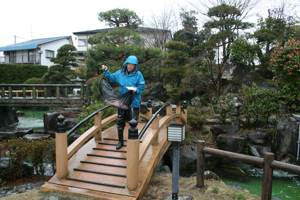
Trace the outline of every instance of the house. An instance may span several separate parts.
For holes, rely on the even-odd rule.
[[[172,34],[170,30],[166,30],[153,28],[140,27],[137,29],[135,29],[140,35],[142,37],[142,41],[141,45],[148,47],[150,47],[150,46],[163,49],[163,45],[167,42],[171,41],[172,39]],[[89,37],[98,33],[103,32],[108,32],[116,28],[106,28],[104,29],[100,29],[90,30],[78,32],[73,32],[73,33],[76,37],[75,39],[78,43],[76,49],[77,47],[77,55],[78,53],[77,61],[80,66],[81,67],[85,67],[85,62],[84,53],[86,50],[92,46],[87,42]]]
[[[70,36],[62,36],[60,37],[45,38],[39,39],[35,39],[27,41],[6,46],[0,47],[0,52],[4,53],[4,63],[13,64],[32,64],[45,65],[49,67],[55,63],[50,61],[51,58],[56,57],[57,51],[60,47],[66,44],[73,44],[72,37]]]

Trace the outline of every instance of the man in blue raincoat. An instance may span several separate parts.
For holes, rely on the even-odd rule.
[[[119,93],[123,94],[129,91],[129,89],[133,91],[133,100],[129,110],[118,109],[118,115],[117,126],[118,132],[119,142],[116,147],[116,149],[120,149],[124,145],[123,138],[123,131],[125,126],[125,122],[134,119],[138,121],[141,96],[141,95],[145,88],[145,81],[142,74],[139,70],[138,59],[134,56],[129,56],[126,60],[122,66],[121,70],[116,71],[115,73],[111,74],[105,65],[102,65],[102,70],[104,70],[104,74],[107,78],[109,82],[117,82],[120,88]]]

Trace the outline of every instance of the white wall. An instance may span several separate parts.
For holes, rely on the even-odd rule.
[[[47,65],[49,68],[52,65],[54,65],[54,63],[50,61],[50,58],[46,58],[46,50],[49,50],[54,51],[54,56],[55,58],[57,54],[57,50],[62,46],[66,44],[73,44],[71,38],[66,38],[52,42],[40,45],[40,47],[43,52],[41,55],[41,65]]]

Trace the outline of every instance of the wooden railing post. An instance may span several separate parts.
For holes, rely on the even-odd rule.
[[[172,104],[170,104],[170,105],[166,107],[166,114],[167,116],[171,116],[172,114]]]
[[[36,99],[36,87],[34,85],[32,88],[32,95],[33,99]]]
[[[48,97],[47,96],[47,87],[44,87],[44,98]]]
[[[272,186],[273,172],[273,168],[271,167],[271,163],[274,159],[274,153],[268,152],[266,154],[265,152],[264,159],[263,176],[262,189],[261,200],[271,200],[272,192]]]
[[[101,111],[96,115],[94,117],[94,125],[100,127],[99,131],[95,133],[95,140],[100,140],[102,136],[102,126],[101,128],[102,124],[102,113]]]
[[[138,130],[136,127],[138,122],[134,119],[132,119],[129,123],[131,127],[128,130],[127,150],[127,187],[129,190],[133,190],[137,188],[139,183],[139,145],[140,141],[138,138]]]
[[[204,180],[205,162],[205,153],[203,153],[203,149],[205,146],[205,141],[201,140],[198,140],[197,145],[197,180],[196,187],[200,188],[203,187],[204,187]]]
[[[148,119],[150,119],[151,118],[153,113],[152,114],[153,110],[152,105],[152,101],[150,100],[148,100],[147,105],[147,107],[149,111],[148,110],[147,115]]]
[[[183,101],[183,113],[182,114],[184,118],[186,121],[187,122],[187,116],[188,112],[187,107],[187,102],[185,101]],[[187,127],[187,123],[184,125]],[[187,133],[187,128],[186,130]]]
[[[61,115],[59,115],[57,119],[58,123],[57,124],[57,133],[55,134],[56,148],[56,166],[57,178],[60,179],[65,177],[68,173],[68,167],[67,148],[67,133],[65,128],[64,117]]]
[[[26,89],[27,88],[23,87],[23,98],[26,98]]]
[[[10,85],[9,88],[8,92],[9,94],[8,93],[9,99],[12,99],[12,87]]]
[[[68,87],[65,87],[65,98],[68,98]]]
[[[3,99],[5,96],[5,88],[3,86],[1,90],[2,95]]]
[[[56,86],[56,98],[59,99],[60,97],[60,90],[59,86]]]

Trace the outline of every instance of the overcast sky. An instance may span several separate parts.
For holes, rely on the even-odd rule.
[[[140,18],[143,18],[146,23],[153,14],[159,15],[163,9],[172,7],[174,11],[180,10],[180,7],[187,9],[193,9],[187,1],[187,0],[148,0],[144,1],[132,0],[63,0],[52,0],[48,1],[42,0],[1,0],[0,11],[0,47],[3,46],[14,44],[16,38],[17,43],[33,39],[71,35],[74,32],[104,28],[108,26],[98,20],[98,13],[116,8],[127,8],[130,10],[135,11]],[[252,13],[253,14],[252,21],[256,22],[257,18],[254,14],[258,13],[265,15],[268,9],[273,1],[269,0],[261,0],[260,4],[257,7]],[[201,0],[188,0],[196,2]]]

